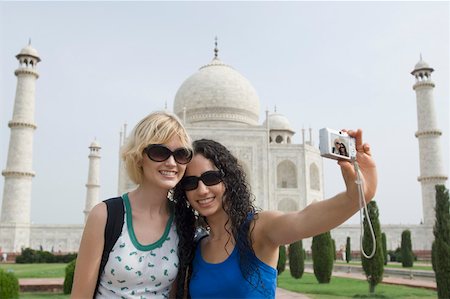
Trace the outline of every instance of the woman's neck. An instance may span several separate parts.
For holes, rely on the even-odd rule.
[[[216,241],[224,239],[228,239],[230,238],[230,234],[232,234],[231,229],[231,220],[230,220],[228,215],[224,212],[219,215],[215,215],[210,217],[207,217],[207,221],[210,228],[210,232],[209,237],[211,241]]]
[[[168,214],[167,201],[168,190],[158,189],[150,186],[140,185],[139,184],[138,188],[128,193],[130,202],[133,206],[133,210],[137,210],[146,211],[152,213],[164,214]]]

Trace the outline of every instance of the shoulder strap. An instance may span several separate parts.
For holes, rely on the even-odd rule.
[[[107,221],[105,226],[104,239],[104,246],[97,280],[96,287],[94,294],[94,298],[95,297],[99,286],[101,273],[102,274],[109,257],[109,254],[121,234],[124,221],[124,215],[125,211],[122,197],[114,197],[116,198],[111,198],[104,201],[107,207]]]
[[[194,243],[196,244],[200,243],[201,239],[205,238],[205,237],[209,236],[209,234],[207,230],[202,227],[199,227],[196,231],[194,237]]]

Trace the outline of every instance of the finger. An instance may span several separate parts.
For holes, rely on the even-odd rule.
[[[357,131],[348,131],[349,136],[355,138],[355,142],[356,150],[359,152],[363,152],[363,145],[362,130],[360,129],[355,130]]]
[[[364,153],[370,156],[371,156],[371,149],[369,144],[365,143],[364,145],[363,143],[363,149]]]
[[[345,181],[347,181],[351,180],[354,175],[354,170],[353,166],[349,161],[345,160],[338,160],[338,164],[341,168],[341,172],[343,176]]]

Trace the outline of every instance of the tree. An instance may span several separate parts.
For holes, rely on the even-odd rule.
[[[286,248],[284,245],[280,245],[279,248],[279,257],[277,265],[278,276],[279,275],[285,270],[286,262]]]
[[[345,252],[346,256],[346,260],[348,264],[351,260],[352,259],[351,254],[351,242],[350,237],[347,237],[346,242],[346,250]]]
[[[413,265],[414,256],[413,254],[411,242],[411,232],[408,230],[404,230],[402,233],[401,242],[402,267],[412,267]]]
[[[381,233],[379,219],[379,212],[375,201],[370,201],[367,205],[368,214],[370,218],[375,236],[375,244],[373,244],[372,236],[370,231],[369,224],[369,220],[364,214],[364,220],[363,227],[364,225],[363,248],[364,252],[369,255],[373,252],[373,246],[375,246],[375,251],[374,256],[369,259],[363,255],[361,256],[363,269],[366,275],[369,286],[369,290],[372,295],[375,291],[376,285],[382,281],[384,269],[384,265],[383,252],[381,244]]]
[[[333,255],[333,259],[335,262],[337,258],[336,249],[336,243],[334,239],[330,239],[332,240],[332,247]]]
[[[68,263],[68,264],[65,269],[65,277],[63,285],[63,290],[64,294],[70,294],[72,290],[74,277],[74,273],[76,265],[76,259]]]
[[[432,244],[432,264],[436,279],[437,286],[438,298],[450,298],[450,211],[449,192],[444,185],[436,185],[436,203],[435,207],[436,219],[433,232],[435,238]]]
[[[313,268],[315,276],[319,283],[329,283],[330,281],[334,262],[332,244],[330,232],[326,232],[319,235],[313,237],[311,248],[312,252]]]
[[[289,259],[289,265],[291,276],[297,279],[301,278],[304,272],[304,255],[303,251],[302,240],[293,243],[289,245],[289,253],[288,251]]]
[[[387,246],[387,242],[386,235],[384,232],[381,234],[382,238],[382,245],[384,261],[384,265],[387,265],[388,259]]]

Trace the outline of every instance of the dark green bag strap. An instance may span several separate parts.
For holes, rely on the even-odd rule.
[[[107,220],[105,228],[104,237],[104,246],[97,280],[96,287],[94,294],[94,298],[96,296],[100,281],[100,277],[102,274],[109,257],[109,254],[114,246],[120,235],[121,234],[124,221],[124,213],[125,213],[123,200],[122,197],[114,197],[116,198],[111,198],[104,201],[107,207]]]

